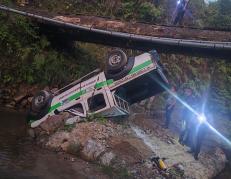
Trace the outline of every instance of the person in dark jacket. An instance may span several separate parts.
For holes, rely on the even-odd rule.
[[[206,135],[208,131],[208,127],[206,123],[207,122],[207,118],[206,118],[203,113],[201,116],[196,116],[197,118],[194,123],[192,127],[193,131],[193,142],[194,140],[192,147],[191,145],[191,149],[190,152],[194,154],[194,159],[197,160],[198,160],[199,152],[200,154],[202,144]]]
[[[179,143],[183,145],[193,146],[192,145],[192,135],[191,135],[193,131],[192,130],[191,124],[193,119],[193,112],[186,106],[185,105],[182,111],[182,127],[179,138]],[[184,91],[184,102],[189,106],[193,106],[195,103],[195,99],[193,95],[193,90],[190,88],[185,88]]]
[[[199,125],[196,131],[195,138],[195,143],[193,148],[192,149],[192,150],[194,154],[194,159],[197,160],[198,160],[198,157],[201,150],[201,147],[205,137],[207,129],[207,127],[205,123],[203,123]]]
[[[171,116],[173,111],[176,104],[176,100],[174,96],[171,94],[170,94],[167,100],[165,108],[165,123],[164,127],[167,128],[169,127],[169,124],[171,120]],[[176,91],[175,87],[173,87],[172,86],[171,91],[174,95],[176,92]]]
[[[181,22],[184,16],[186,9],[186,8],[188,4],[189,0],[178,0],[176,11],[176,16],[173,22],[173,25],[177,25],[178,23],[181,24]]]

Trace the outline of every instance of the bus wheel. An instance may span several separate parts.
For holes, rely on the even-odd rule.
[[[136,58],[132,57],[128,59],[128,62],[121,71],[117,72],[112,72],[108,70],[105,71],[106,78],[109,79],[118,80],[126,76],[130,72],[134,65],[135,59]]]
[[[46,107],[48,103],[52,97],[50,93],[44,90],[43,90],[39,92],[33,97],[31,106],[31,110],[35,112],[39,112]]]
[[[120,49],[115,49],[108,53],[107,61],[106,65],[107,71],[109,71],[113,73],[117,72],[122,71],[124,67],[127,63],[127,57],[125,53]]]

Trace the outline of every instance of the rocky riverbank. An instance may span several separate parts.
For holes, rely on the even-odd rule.
[[[127,178],[180,178],[212,178],[222,171],[225,166],[226,160],[225,155],[220,148],[216,147],[209,151],[204,149],[200,157],[199,161],[195,161],[191,154],[187,153],[187,148],[178,144],[175,131],[170,130],[166,130],[161,127],[161,117],[155,118],[141,114],[131,116],[129,120],[125,120],[119,123],[114,120],[108,121],[101,117],[96,117],[83,120],[79,120],[67,113],[51,117],[44,122],[37,128],[29,130],[30,135],[36,140],[39,145],[54,151],[67,153],[86,161],[96,163],[100,166],[103,166],[110,175],[118,178],[122,177]],[[167,170],[161,170],[156,162],[152,160],[153,156],[158,156],[162,158],[166,158],[165,162],[167,166]],[[70,121],[78,121],[75,123],[71,124]]]
[[[80,158],[88,162],[95,163],[104,169],[106,173],[113,177],[136,178],[153,178],[153,176],[161,178],[212,178],[222,171],[226,163],[226,158],[224,153],[218,146],[217,142],[212,139],[206,140],[207,141],[200,156],[199,161],[195,161],[191,155],[187,151],[187,147],[183,147],[177,143],[177,138],[179,131],[179,122],[175,120],[169,131],[162,128],[163,116],[161,112],[153,114],[150,110],[155,98],[152,98],[146,101],[142,101],[139,105],[135,105],[135,111],[139,114],[133,114],[130,118],[119,123],[115,120],[109,121],[99,116],[92,116],[86,119],[80,119],[72,116],[68,113],[64,113],[49,118],[38,127],[34,129],[29,129],[30,136],[35,139],[38,145],[53,151],[71,155],[70,160],[75,162],[76,158]],[[9,108],[24,110],[28,109],[34,94],[42,88],[37,86],[21,86],[23,87],[1,90],[0,101]],[[166,158],[167,170],[161,170],[156,163],[150,159],[154,156]],[[50,91],[55,91],[55,88]],[[45,89],[49,90],[47,86]]]

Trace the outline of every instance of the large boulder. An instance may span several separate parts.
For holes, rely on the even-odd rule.
[[[49,138],[48,142],[46,144],[47,147],[53,149],[57,150],[58,149],[63,149],[64,147],[67,143],[69,139],[69,133],[64,131],[60,132],[57,132],[50,137]]]
[[[106,149],[105,146],[104,146],[98,142],[95,141],[91,139],[89,139],[85,144],[82,151],[81,152],[81,156],[86,160],[90,161],[94,161],[98,159],[101,154],[105,152]]]
[[[64,125],[65,120],[69,118],[70,116],[70,114],[68,113],[62,113],[59,115],[54,115],[47,118],[47,120],[42,123],[41,123],[40,127],[49,134],[53,133],[54,132],[59,128]]]

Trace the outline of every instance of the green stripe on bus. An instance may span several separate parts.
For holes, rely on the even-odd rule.
[[[71,101],[74,100],[80,97],[80,96],[85,94],[86,92],[86,90],[82,90],[78,92],[68,98],[70,102]]]
[[[75,100],[76,99],[80,97],[80,96],[85,94],[86,92],[86,90],[82,90],[78,92],[68,98],[69,101]],[[54,105],[50,107],[49,112],[49,113],[53,111],[59,107],[63,105],[62,104],[60,101],[59,103],[57,103]]]
[[[59,102],[60,103],[57,103],[54,105],[50,107],[49,112],[49,113],[53,111],[59,107],[63,105]]]
[[[102,87],[111,85],[114,81],[115,80],[112,79],[98,83],[96,83],[95,88],[97,89],[102,88]]]
[[[151,64],[152,64],[152,60],[149,60],[133,68],[129,73],[129,75],[133,74],[148,66]]]

